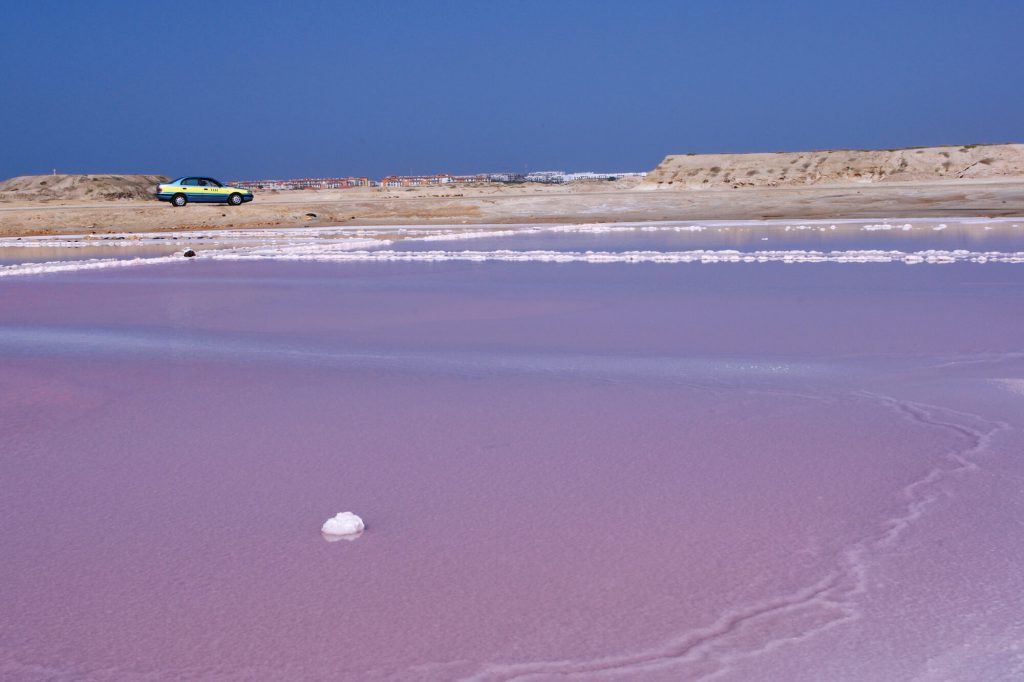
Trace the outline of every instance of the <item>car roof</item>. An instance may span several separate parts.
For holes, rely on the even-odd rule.
[[[216,179],[209,176],[202,176],[196,175],[194,176],[182,176],[172,181],[168,184],[178,184],[187,179],[208,180],[216,182],[222,185],[226,184]]]

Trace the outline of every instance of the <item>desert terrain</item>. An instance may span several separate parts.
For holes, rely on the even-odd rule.
[[[646,184],[661,189],[703,189],[759,187],[794,187],[825,184],[925,183],[948,180],[988,180],[1012,177],[1024,177],[1024,144],[971,145],[880,150],[831,150],[804,152],[686,155],[669,155],[645,179]]]
[[[254,202],[238,207],[196,204],[176,209],[151,197],[159,175],[85,175],[23,176],[0,183],[0,236],[8,236],[332,225],[572,223],[654,220],[813,218],[886,218],[948,216],[1014,216],[1024,214],[1024,144],[1005,144],[870,151],[851,150],[741,154],[669,155],[642,180],[588,181],[560,185],[522,184],[447,185],[401,189],[361,188],[335,190],[257,191]]]

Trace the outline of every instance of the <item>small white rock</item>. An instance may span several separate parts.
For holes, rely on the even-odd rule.
[[[321,529],[323,534],[337,536],[353,535],[362,532],[365,527],[363,520],[358,516],[351,512],[346,511],[339,513],[335,516],[326,520]]]

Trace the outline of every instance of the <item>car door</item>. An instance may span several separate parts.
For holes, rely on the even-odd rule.
[[[211,197],[211,186],[207,179],[203,178],[197,178],[197,194],[198,196],[197,201],[204,202],[209,202],[215,200],[215,197]]]
[[[227,193],[224,187],[217,181],[209,178],[200,179],[206,183],[205,189],[207,190],[208,201],[224,201],[227,197]]]
[[[185,178],[181,183],[182,188],[189,201],[197,202],[201,202],[205,200],[205,197],[202,191],[204,188],[200,186],[200,180],[197,178]]]

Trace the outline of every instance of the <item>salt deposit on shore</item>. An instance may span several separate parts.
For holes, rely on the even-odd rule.
[[[156,233],[99,237],[89,235],[0,239],[0,277],[171,263],[182,259],[177,256],[140,257],[142,249],[188,247],[196,251],[197,260],[359,262],[484,262],[488,261],[570,263],[903,263],[907,264],[990,263],[1024,263],[1024,251],[1017,250],[1024,222],[1020,217],[1002,218],[922,218],[900,223],[878,223],[849,219],[817,221],[703,221],[699,223],[680,223],[671,221],[603,223],[572,225],[522,225],[476,229],[448,226],[356,228],[328,227],[269,230],[193,231],[170,236]],[[81,258],[92,249],[111,247],[124,251],[125,257]],[[566,240],[578,236],[591,239],[585,245],[604,247],[587,249],[565,248]],[[489,248],[467,249],[444,248],[445,242],[476,242]],[[67,259],[36,260],[33,254],[59,255],[67,249]],[[755,239],[758,245],[775,240],[777,248],[731,248],[753,245]],[[431,249],[420,245],[435,242],[442,248]],[[579,246],[585,242],[576,239],[568,244]],[[3,264],[4,253],[14,261]],[[820,248],[830,243],[842,248]]]
[[[647,251],[612,252],[520,251],[505,250],[485,251],[399,251],[391,250],[369,251],[328,252],[318,249],[293,249],[280,249],[272,254],[266,250],[258,252],[228,251],[210,254],[210,258],[221,260],[296,260],[350,262],[398,261],[421,262],[463,261],[472,262],[502,261],[507,262],[595,263],[652,263],[669,264],[692,263],[870,263],[945,264],[958,262],[987,263],[1024,263],[1024,251],[1011,253],[931,250],[916,252],[869,250],[835,251],[829,252],[798,250],[744,252],[731,250],[712,251],[702,250],[675,252]]]

